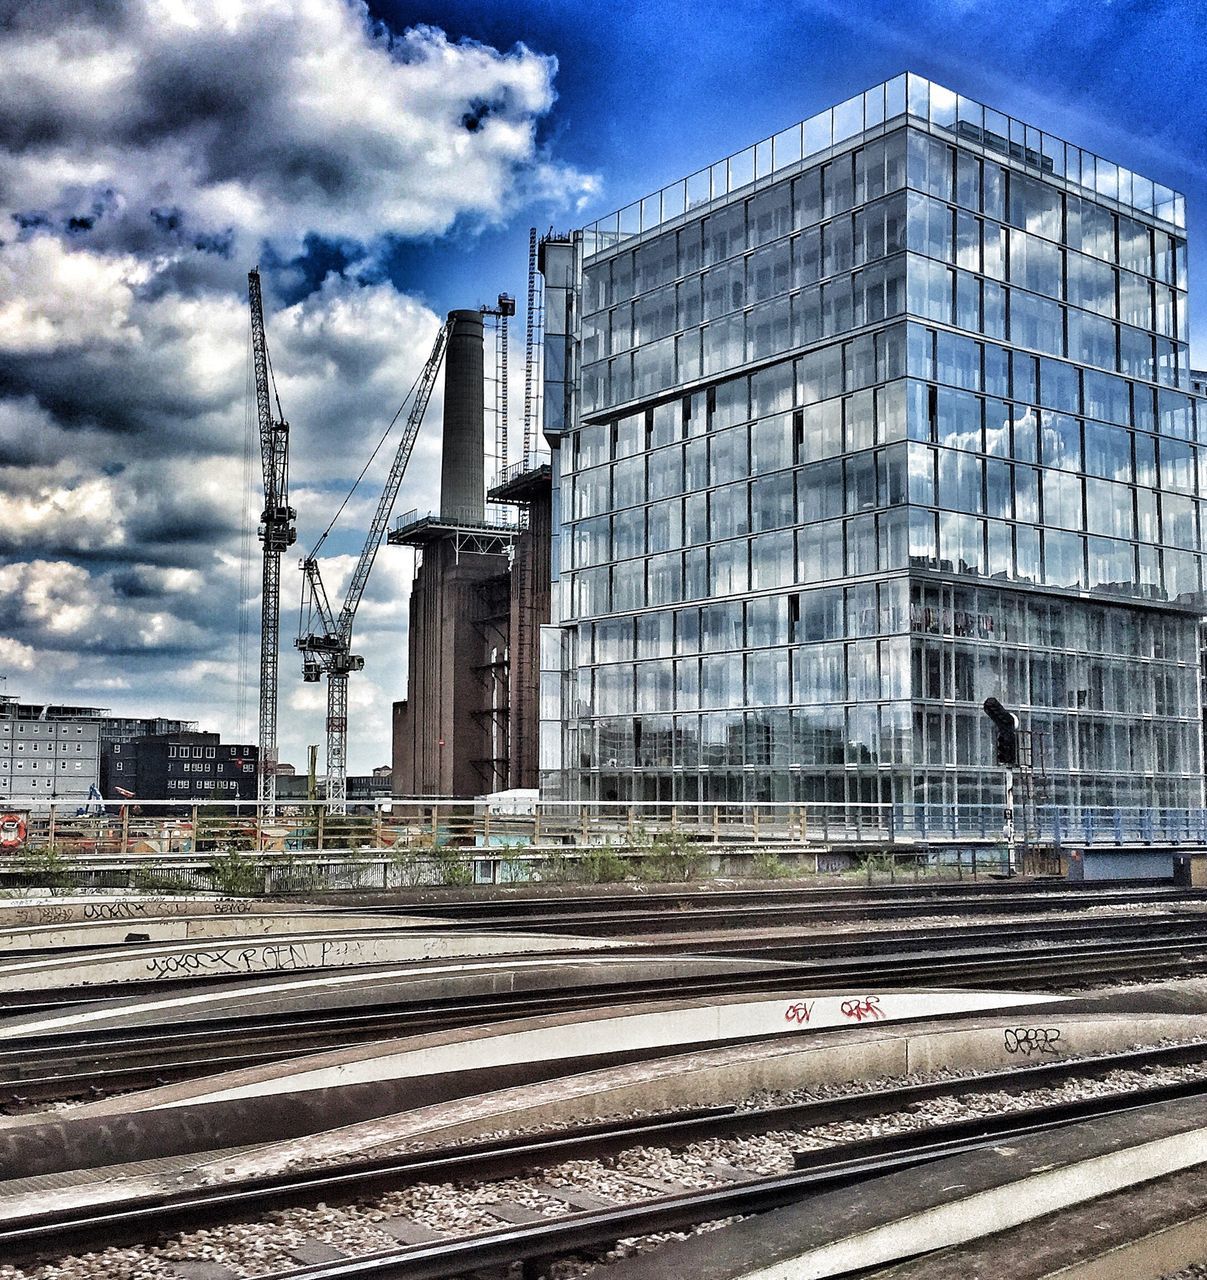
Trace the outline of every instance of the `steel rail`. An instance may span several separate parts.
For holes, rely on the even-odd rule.
[[[831,1152],[798,1153],[795,1173],[753,1179],[747,1183],[664,1197],[614,1209],[588,1211],[545,1222],[511,1226],[458,1239],[405,1247],[354,1258],[273,1273],[264,1280],[437,1280],[494,1265],[543,1261],[609,1246],[621,1239],[696,1226],[706,1222],[763,1212],[799,1201],[806,1194],[858,1185],[903,1168],[912,1168],[1009,1140],[1015,1141],[1093,1119],[1125,1113],[1163,1102],[1207,1093],[1207,1079],[1170,1086],[1156,1086],[1117,1097],[1086,1099],[885,1136],[848,1146],[845,1159],[827,1159]]]
[[[1145,940],[1138,947],[1100,941],[1051,951],[1007,949],[913,955],[883,952],[858,964],[848,959],[791,970],[715,976],[697,981],[674,979],[584,987],[568,997],[563,991],[373,1007],[363,1012],[293,1018],[277,1015],[259,1024],[248,1018],[209,1021],[202,1027],[162,1022],[125,1033],[78,1031],[66,1037],[30,1039],[25,1047],[0,1052],[0,1091],[9,1091],[9,1108],[19,1109],[36,1102],[91,1097],[190,1079],[310,1053],[335,1051],[378,1039],[603,1007],[622,998],[627,1005],[676,998],[799,991],[806,984],[834,987],[874,985],[888,980],[896,986],[976,983],[996,989],[1048,985],[1055,981],[1101,981],[1109,975],[1184,971],[1207,966],[1207,935],[1191,939]],[[55,1071],[56,1061],[73,1070]],[[1192,942],[1201,954],[1188,954]],[[95,1064],[81,1071],[81,1061]]]
[[[685,949],[713,954],[758,954],[789,945],[803,954],[811,950],[832,955],[835,948],[853,949],[861,945],[871,946],[886,938],[897,941],[965,939],[974,935],[982,941],[1017,935],[1024,928],[1030,938],[1055,938],[1090,931],[1140,934],[1155,927],[1190,931],[1207,930],[1207,912],[1168,912],[1143,917],[1090,915],[1076,918],[1023,914],[1020,907],[1020,919],[1016,921],[898,927],[862,932],[843,930],[835,932],[810,931],[802,941],[786,944],[778,933],[745,934],[739,948],[724,938],[684,937],[674,939],[676,954]],[[6,959],[23,962],[36,959],[88,959],[109,955],[124,944],[109,941],[72,947],[23,948],[0,954],[0,970]],[[137,983],[107,984],[100,989],[126,991],[132,986],[140,990],[195,989],[198,979],[153,980]],[[7,993],[0,996],[0,1016],[12,1009],[26,1009],[25,1004],[6,1005]],[[213,981],[241,982],[255,975],[214,976]],[[332,931],[322,936],[329,938],[356,937],[355,931]],[[236,935],[205,940],[217,946],[233,941]],[[623,945],[610,949],[609,955],[627,955],[631,950]],[[647,952],[651,943],[643,941],[630,944]],[[64,995],[82,988],[58,988]],[[784,927],[780,923],[766,928]]]
[[[249,1211],[259,1214],[312,1203],[345,1203],[417,1183],[497,1180],[566,1161],[600,1157],[647,1145],[675,1146],[706,1138],[796,1129],[895,1112],[930,1098],[1002,1091],[1022,1093],[1066,1080],[1148,1065],[1207,1062],[1207,1040],[1187,1045],[1123,1052],[755,1110],[714,1108],[583,1127],[542,1136],[496,1140],[247,1180],[222,1188],[159,1193],[112,1210],[67,1206],[0,1227],[0,1252],[9,1261],[64,1255],[70,1249],[94,1249],[232,1220]],[[1207,1075],[1195,1079],[891,1133],[796,1155],[797,1171],[596,1212],[573,1214],[545,1223],[490,1232],[287,1273],[291,1280],[348,1280],[352,1277],[445,1277],[496,1263],[560,1256],[629,1236],[680,1228],[727,1216],[758,1212],[794,1201],[807,1191],[852,1184],[884,1172],[1084,1120],[1207,1092]]]
[[[452,913],[432,913],[444,929],[487,932],[537,928],[544,933],[574,933],[589,936],[685,931],[690,927],[754,925],[771,921],[786,924],[844,920],[859,921],[912,918],[953,912],[974,917],[1012,914],[1073,912],[1100,905],[1137,906],[1202,902],[1202,897],[1182,898],[1123,895],[1110,899],[1079,900],[1073,895],[1040,902],[1012,899],[994,894],[984,899],[924,899],[920,901],[816,904],[779,903],[720,906],[674,906],[642,902],[639,909],[623,913],[617,910],[538,915],[520,914],[462,918]],[[428,911],[422,903],[414,907],[418,915]]]
[[[516,916],[598,911],[602,912],[687,904],[728,907],[759,903],[845,906],[886,901],[900,905],[916,905],[915,899],[992,898],[1024,899],[1029,897],[1072,898],[1084,905],[1114,901],[1129,902],[1137,900],[1204,901],[1207,890],[1143,881],[1113,881],[1104,887],[1064,880],[996,880],[902,883],[811,888],[766,886],[757,888],[723,889],[690,886],[642,889],[632,887],[626,892],[607,892],[521,897],[522,884],[503,896],[427,900],[419,889],[404,902],[346,905],[339,903],[309,904],[314,909],[355,912],[386,912],[466,918],[490,917],[504,909]]]
[[[771,955],[787,948],[805,957],[811,952],[830,955],[863,945],[880,950],[885,939],[905,940],[950,939],[954,944],[965,938],[992,939],[1007,933],[1014,939],[1023,929],[1033,938],[1110,932],[1152,934],[1153,930],[1207,931],[1207,911],[1166,914],[1145,919],[1091,916],[1079,919],[1046,920],[1043,916],[999,924],[926,927],[878,931],[870,936],[848,932],[810,934],[807,940],[789,943],[772,934],[763,942],[756,936],[736,942],[726,939],[690,938],[673,940],[676,952],[689,951],[720,955]],[[99,1001],[136,998],[153,992],[161,995],[246,982],[251,974],[210,975],[203,979],[153,979],[125,983],[53,988],[0,995],[0,1018],[95,1004]],[[610,949],[609,955],[624,956],[637,949],[648,955],[652,941],[645,940]],[[671,911],[657,917],[664,928],[667,915],[673,924],[693,925],[687,913]],[[83,954],[112,953],[121,944],[99,944]],[[645,922],[640,916],[629,929],[614,931],[622,934],[637,932]],[[576,953],[571,945],[564,950],[542,953],[550,958]],[[796,922],[781,917],[770,923],[779,929]],[[25,960],[40,952],[13,952],[11,958]],[[340,971],[315,968],[304,972],[316,974]],[[60,959],[80,952],[53,952]],[[273,971],[258,976],[280,978],[280,972]],[[366,973],[379,966],[365,966]]]
[[[1144,922],[1089,919],[1064,925],[1034,925],[1023,920],[1003,930],[982,930],[974,926],[956,930],[822,936],[808,943],[777,939],[718,945],[691,939],[675,942],[675,951],[734,958],[746,957],[774,959],[777,954],[791,953],[786,963],[797,966],[721,977],[616,983],[584,988],[573,999],[591,999],[591,992],[646,991],[654,999],[667,990],[696,989],[709,994],[720,984],[740,987],[780,981],[845,980],[849,976],[897,976],[903,964],[921,965],[933,955],[938,972],[938,957],[972,970],[977,960],[995,961],[1000,957],[1019,967],[1052,956],[1058,948],[1018,948],[1019,934],[1063,943],[1060,954],[1092,954],[1092,949],[1107,942],[1133,940],[1155,953],[1163,945],[1190,945],[1207,940],[1207,916],[1170,917]],[[129,1004],[143,997],[209,992],[247,980],[248,974],[218,980],[134,983],[78,988],[46,988],[38,1002],[0,1004],[0,1017],[21,1018],[73,1008],[93,1007],[117,1000]],[[473,997],[398,1006],[420,1015],[463,1006],[474,1016],[484,1007],[493,1007],[506,997],[494,995],[487,1006]],[[607,954],[617,957],[658,956],[643,945],[640,949],[615,948]],[[902,942],[937,943],[934,952],[918,947],[886,951],[886,947]],[[1000,951],[962,944],[1000,938],[1008,944]],[[310,976],[321,977],[341,970],[317,969],[303,971]],[[380,966],[363,967],[365,982],[371,982]],[[514,1000],[539,1000],[538,993],[519,993]],[[282,975],[275,971],[257,976],[278,982]],[[78,1047],[82,1031],[74,1031],[68,1041]],[[542,953],[550,960],[569,953]],[[171,1029],[172,1024],[161,1020],[157,1029]],[[573,1007],[570,996],[557,996]]]

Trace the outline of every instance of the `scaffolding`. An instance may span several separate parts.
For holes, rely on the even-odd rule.
[[[486,753],[472,758],[471,763],[481,781],[482,791],[487,793],[505,789],[508,785],[509,757],[510,679],[508,639],[510,618],[510,583],[505,573],[483,581],[476,592],[477,609],[471,620],[483,660],[472,667],[479,689],[478,707],[472,715],[483,728],[482,740],[487,748]]]

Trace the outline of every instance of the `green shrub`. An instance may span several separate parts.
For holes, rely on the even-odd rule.
[[[560,852],[542,858],[535,868],[536,877],[542,882],[556,884],[563,884],[571,882],[575,879],[577,870],[576,860]]]
[[[52,895],[65,891],[71,886],[72,880],[69,863],[57,845],[48,844],[36,847],[22,846],[15,855],[22,875],[33,881],[33,887],[43,887]]]
[[[463,857],[454,849],[447,846],[437,846],[434,851],[434,864],[439,883],[451,887],[465,887],[473,884],[474,870],[472,859]]]
[[[655,881],[689,881],[696,878],[705,864],[706,856],[685,833],[671,832],[658,835],[649,845],[649,852],[641,861],[640,866],[642,878]]]
[[[187,881],[188,872],[168,872],[153,868],[138,868],[133,873],[131,879],[131,887],[140,892],[169,894],[190,892],[190,886]]]
[[[859,855],[852,869],[852,873],[869,877],[878,874],[888,875],[894,872],[895,866],[895,860],[892,854],[884,853],[868,853]]]
[[[611,848],[593,849],[578,861],[579,878],[586,884],[605,884],[622,882],[634,874],[634,867],[630,861],[619,856]]]
[[[224,893],[243,896],[264,893],[265,872],[257,860],[236,850],[231,850],[214,857],[208,869],[208,876],[215,888]]]
[[[773,852],[763,850],[756,853],[752,861],[752,874],[754,878],[765,879],[780,879],[789,877],[794,874],[794,868]]]

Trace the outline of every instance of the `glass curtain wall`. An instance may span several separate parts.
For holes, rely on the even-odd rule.
[[[979,703],[991,693],[1022,713],[1063,801],[1197,805],[1200,775],[1196,621],[1201,589],[1198,433],[1188,381],[1184,238],[1173,223],[1087,195],[1083,182],[1021,171],[1026,164],[927,117],[904,114],[814,160],[632,236],[588,236],[581,286],[577,420],[562,440],[561,605],[569,716],[562,751],[565,793],[611,800],[1001,803],[1001,780]]]

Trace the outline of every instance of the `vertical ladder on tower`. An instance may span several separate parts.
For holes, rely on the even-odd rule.
[[[495,387],[496,399],[495,413],[496,431],[496,452],[500,474],[505,474],[508,466],[508,358],[509,336],[508,323],[510,312],[501,306],[496,328],[496,383]]]
[[[527,294],[525,361],[525,388],[523,434],[523,460],[526,466],[535,452],[535,432],[539,430],[540,394],[541,339],[543,331],[543,285],[538,268],[538,232],[533,226],[530,230]]]

